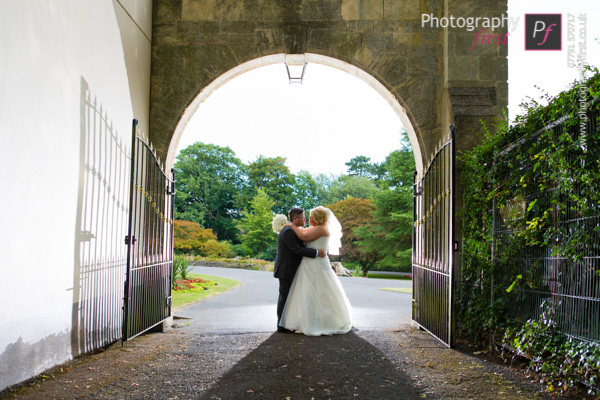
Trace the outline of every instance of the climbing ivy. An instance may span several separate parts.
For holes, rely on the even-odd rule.
[[[540,317],[525,321],[517,321],[511,308],[524,302],[525,291],[547,291],[547,284],[536,278],[544,268],[543,262],[533,260],[523,272],[515,261],[525,249],[541,252],[551,248],[552,255],[576,264],[583,257],[600,255],[599,243],[590,241],[590,233],[594,231],[597,238],[600,227],[556,223],[563,215],[576,213],[580,219],[598,215],[600,202],[600,128],[590,129],[586,135],[579,135],[579,125],[586,122],[587,115],[581,112],[583,105],[588,111],[600,109],[600,74],[597,68],[588,68],[589,79],[574,82],[568,90],[554,97],[546,96],[547,106],[533,100],[521,105],[528,111],[509,125],[505,118],[496,122],[493,130],[483,125],[484,139],[480,145],[460,155],[462,179],[465,183],[462,210],[463,234],[463,251],[459,300],[460,335],[465,339],[481,343],[502,343],[519,354],[528,356],[534,369],[542,375],[551,391],[564,389],[573,385],[574,380],[580,380],[588,386],[591,392],[598,391],[600,376],[600,352],[598,343],[582,340],[573,340],[558,331],[547,303]],[[502,213],[503,230],[494,229],[494,213]],[[540,130],[560,118],[559,128]],[[597,128],[599,121],[590,125]]]

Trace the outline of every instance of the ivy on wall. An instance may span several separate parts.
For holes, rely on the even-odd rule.
[[[560,270],[547,267],[543,260],[556,259],[562,262],[561,268],[571,268],[572,281],[582,280],[600,282],[600,266],[588,260],[600,256],[600,163],[600,74],[597,68],[588,68],[590,79],[574,82],[570,89],[548,100],[548,106],[534,101],[524,104],[527,112],[510,125],[505,121],[498,121],[494,134],[484,125],[485,139],[481,145],[461,155],[463,177],[465,184],[463,214],[463,251],[459,306],[460,335],[465,339],[481,343],[499,343],[530,360],[532,366],[546,381],[550,391],[567,390],[577,379],[586,384],[591,392],[597,392],[600,381],[600,344],[593,329],[576,327],[567,333],[559,324],[561,310],[556,303],[544,301],[541,306],[531,299],[540,293],[555,293],[558,279],[547,272]],[[586,295],[600,297],[600,288],[592,285]],[[596,325],[600,325],[600,316],[595,316]]]

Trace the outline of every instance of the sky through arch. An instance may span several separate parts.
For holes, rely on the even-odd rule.
[[[270,157],[281,156],[287,158],[287,164],[294,173],[305,169],[313,174],[326,173],[339,174],[347,172],[345,163],[355,156],[362,155],[370,157],[372,162],[382,162],[390,152],[400,147],[400,134],[403,124],[391,105],[371,86],[356,77],[332,67],[315,63],[308,63],[303,84],[289,83],[284,63],[276,63],[251,70],[233,78],[208,96],[191,118],[179,142],[178,151],[198,141],[230,147],[243,162],[251,162],[259,155]]]

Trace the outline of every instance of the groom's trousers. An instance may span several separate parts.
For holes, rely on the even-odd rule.
[[[283,311],[286,302],[293,280],[283,279],[279,279],[279,295],[277,307],[277,326],[279,329],[279,324]]]

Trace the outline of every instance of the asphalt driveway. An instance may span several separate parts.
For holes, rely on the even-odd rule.
[[[239,280],[243,282],[242,286],[214,298],[179,309],[174,312],[175,316],[192,318],[189,327],[195,334],[229,334],[271,332],[276,330],[276,306],[278,294],[278,281],[271,272],[197,266],[191,272],[206,275],[210,275]],[[360,330],[402,330],[408,328],[411,322],[411,294],[380,290],[382,288],[400,288],[409,289],[413,286],[410,280],[394,280],[339,277],[353,309],[353,328]]]

